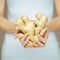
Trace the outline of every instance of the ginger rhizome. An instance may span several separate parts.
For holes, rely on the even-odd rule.
[[[24,37],[25,34],[28,34],[29,38],[29,42],[32,47],[33,44],[33,47],[36,43],[36,42],[38,39],[37,35],[41,32],[42,29],[46,26],[48,19],[45,15],[39,13],[37,14],[36,15],[37,20],[32,20],[30,19],[26,16],[22,16],[21,18],[17,18],[15,22],[16,29],[17,31],[20,30],[21,32],[22,33],[18,33],[17,38],[19,37],[20,38]]]

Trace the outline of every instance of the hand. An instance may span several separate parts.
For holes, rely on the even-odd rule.
[[[48,34],[46,26],[41,32],[42,33],[38,34],[38,36],[39,40],[37,40],[35,46],[31,46],[30,44],[29,37],[26,33],[23,38],[19,38],[17,35],[19,34],[17,33],[15,33],[15,39],[17,37],[21,43],[25,48],[39,48],[45,46],[46,41],[48,37]],[[20,31],[19,33],[21,33]]]
[[[29,47],[32,47],[29,45],[29,36],[27,34],[24,34],[24,36],[23,37],[20,37],[18,34],[23,34],[23,32],[20,30],[17,31],[17,33],[16,32],[14,36],[15,36],[15,38],[18,38],[20,42],[26,48],[27,46]],[[29,45],[29,46],[28,45]]]
[[[33,46],[29,45],[31,44],[29,42],[26,47],[28,48],[30,46],[32,48],[37,48],[44,47],[48,37],[47,27],[46,27],[40,32],[42,33],[38,34],[38,39],[40,40],[36,40],[36,44]]]
[[[17,35],[19,34],[17,33],[15,33],[15,38],[18,38],[21,44],[22,44],[25,48],[28,43],[29,39],[29,38],[27,34],[23,35],[25,36],[21,38]],[[20,34],[21,34],[23,33],[18,33]]]
[[[48,36],[47,27],[45,27],[38,36],[39,39],[38,44],[41,48],[42,47],[46,45],[45,44],[47,40]]]
[[[38,34],[38,38],[39,40],[36,41],[36,44],[33,46],[30,45],[31,42],[30,41],[28,41],[28,44],[25,47],[27,48],[40,48],[40,47],[44,47],[48,37],[47,27],[45,27],[41,32],[40,34]],[[29,40],[29,39],[28,40]]]

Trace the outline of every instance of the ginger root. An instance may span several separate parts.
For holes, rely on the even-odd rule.
[[[45,27],[48,20],[48,19],[45,15],[41,14],[37,13],[39,14],[36,14],[36,18],[39,20],[35,20],[36,27],[35,28],[35,34],[36,36],[39,32],[40,33],[41,30]]]
[[[24,33],[20,33],[17,35],[17,39],[19,37],[20,38],[24,37],[25,34],[28,34],[29,36],[29,41],[31,46],[33,46],[37,43],[36,42],[38,39],[37,35],[39,34],[41,30],[45,27],[48,20],[48,18],[44,15],[39,13],[37,14],[36,15],[37,20],[32,20],[27,17],[28,16],[23,16],[20,18],[16,19],[15,24],[17,31],[20,30]]]

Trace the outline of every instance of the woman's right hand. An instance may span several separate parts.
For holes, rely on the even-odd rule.
[[[23,38],[21,38],[17,36],[18,34],[17,33],[15,33],[15,39],[17,37],[22,45],[25,47],[28,45],[28,42],[29,42],[29,36],[26,33]],[[20,34],[20,33],[19,34]]]

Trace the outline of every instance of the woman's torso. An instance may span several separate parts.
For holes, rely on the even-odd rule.
[[[8,20],[12,21],[13,23],[15,20],[15,19],[20,17],[24,15],[26,15],[32,19],[35,19],[35,14],[38,13],[42,13],[46,15],[46,17],[47,15],[50,22],[53,18],[54,16],[54,5],[53,0],[7,0],[7,16]],[[38,58],[42,58],[42,60],[46,58],[46,60],[48,60],[47,55],[49,58],[49,55],[52,59],[53,58],[54,54],[56,58],[58,56],[56,54],[59,53],[55,51],[58,51],[58,45],[56,39],[55,33],[51,31],[50,33],[49,31],[49,35],[46,46],[43,48],[41,48],[37,49],[39,48],[35,49],[26,49],[22,47],[21,43],[19,43],[18,39],[15,39],[13,34],[11,33],[7,33],[5,34],[5,38],[4,47],[7,46],[6,48],[6,52],[8,48],[8,51],[10,48],[11,51],[9,53],[13,52],[13,55],[14,53],[16,57],[27,58],[25,59],[30,58],[34,59],[35,57]],[[16,56],[17,53],[19,55]],[[44,58],[42,57],[45,56]]]

